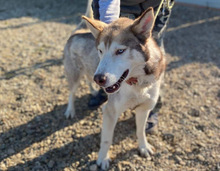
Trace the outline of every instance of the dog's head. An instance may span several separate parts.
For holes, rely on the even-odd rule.
[[[151,34],[154,23],[154,15],[153,8],[148,8],[140,17],[135,20],[133,20],[126,18],[120,18],[108,25],[100,21],[87,18],[83,16],[85,20],[88,27],[91,31],[96,40],[96,44],[98,52],[100,58],[100,62],[95,73],[94,78],[95,82],[105,88],[106,93],[115,93],[119,90],[120,86],[124,80],[128,79],[135,65],[144,64],[148,60],[149,56],[147,45],[147,41],[151,38]]]

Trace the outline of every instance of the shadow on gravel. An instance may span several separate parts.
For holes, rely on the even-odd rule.
[[[36,64],[30,67],[21,68],[4,73],[1,77],[0,75],[0,80],[8,80],[15,77],[20,75],[24,75],[28,76],[30,75],[36,70],[40,68],[47,68],[51,66],[59,66],[63,64],[62,61],[64,59],[50,59],[40,63],[36,63]]]
[[[79,22],[80,18],[80,17],[85,11],[87,0],[83,0],[79,1],[75,0],[67,0],[63,1],[57,0],[37,0],[39,1],[33,0],[8,0],[6,1],[1,1],[0,12],[0,20],[7,20],[16,18],[29,17],[38,19],[40,21],[34,21],[22,23],[22,22],[18,24],[7,26],[2,26],[1,25],[0,30],[10,29],[14,29],[32,25],[37,24],[38,24],[45,21],[50,22],[72,23]]]
[[[178,57],[180,59],[170,62],[167,67],[167,71],[181,67],[188,64],[194,63],[198,63],[215,65],[220,69],[220,60],[219,55],[220,51],[219,46],[220,30],[219,32],[220,22],[220,11],[203,8],[196,8],[178,5],[176,5],[174,9],[169,23],[169,27],[165,36],[165,41],[164,41],[166,52],[170,54],[167,58],[172,58],[172,56]]]
[[[91,143],[97,144],[99,141],[99,134],[92,134],[87,136],[79,138],[74,138],[73,142],[70,143],[60,148],[57,148],[47,152],[41,156],[34,158],[34,159],[23,164],[19,164],[13,167],[8,168],[8,170],[18,170],[24,168],[28,168],[32,170],[48,170],[48,164],[51,160],[54,162],[52,167],[49,169],[54,170],[61,170],[68,166],[70,166],[77,161],[79,161],[79,163],[78,167],[82,166],[83,165],[88,165],[89,158],[88,155],[89,154],[94,151],[98,151],[98,147],[95,149],[90,146],[90,142]],[[80,145],[78,147],[77,143],[78,144]],[[86,141],[91,140],[88,142]]]
[[[8,170],[22,170],[22,168],[28,168],[34,170],[54,170],[52,169],[61,170],[65,168],[72,165],[77,162],[79,162],[78,167],[84,168],[86,171],[91,164],[90,159],[88,155],[94,152],[98,152],[99,148],[100,140],[100,133],[91,134],[83,137],[75,137],[74,132],[72,136],[74,141],[60,148],[56,148],[32,160],[26,162],[22,164],[19,164],[13,167],[8,168]],[[90,113],[89,111],[78,112],[79,119],[72,121],[66,120],[63,116],[61,111],[64,111],[64,106],[59,106],[53,111],[49,113],[43,115],[42,117],[40,116],[43,121],[41,124],[48,125],[48,130],[40,130],[40,126],[38,124],[39,130],[34,133],[34,134],[26,136],[26,140],[21,142],[20,147],[15,151],[18,152],[32,144],[40,141],[56,131],[61,129],[75,122],[77,122]],[[115,134],[113,144],[118,144],[125,138],[132,134],[135,134],[135,119],[136,118],[132,117],[128,119],[118,122],[115,130]],[[6,134],[10,135],[16,133],[23,132],[24,129],[31,129],[27,126],[32,124],[35,129],[39,122],[36,117],[34,120],[25,125],[23,125],[10,131]],[[50,161],[53,161],[53,166],[48,166]],[[124,137],[119,135],[123,133]],[[130,130],[125,128],[130,127]],[[80,101],[84,101],[81,98]]]
[[[0,161],[13,155],[18,153],[33,144],[41,141],[55,132],[64,128],[76,122],[78,122],[82,119],[87,116],[91,113],[91,111],[87,109],[84,110],[78,107],[76,107],[76,110],[78,114],[74,119],[66,119],[64,116],[64,112],[66,108],[66,105],[62,105],[60,106],[55,106],[53,111],[36,116],[36,117],[27,123],[19,126],[1,134],[0,133],[0,137],[4,145],[5,146],[1,146],[1,147]],[[78,106],[89,98],[89,94],[80,98],[76,98],[76,106]],[[16,133],[16,139],[12,139],[13,135],[15,135]],[[13,150],[9,152],[8,149],[13,149]],[[16,147],[14,143],[14,142],[16,141]],[[6,154],[5,156],[1,155],[1,154]]]
[[[40,24],[44,22],[46,22],[44,21],[39,21],[35,22],[28,22],[21,24],[10,26],[4,27],[0,27],[0,30],[15,29],[21,28],[24,27],[31,26],[36,24]],[[48,22],[61,22],[68,23],[72,23],[73,21],[69,19],[71,19],[76,15],[68,15],[70,16],[66,16],[55,18],[51,18],[53,19],[45,20]],[[71,21],[66,21],[69,20]]]

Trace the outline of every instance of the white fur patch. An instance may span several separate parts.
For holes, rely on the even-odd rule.
[[[102,54],[99,53],[100,58],[100,62],[95,73],[95,74],[99,74],[104,75],[107,77],[107,82],[105,86],[106,87],[112,86],[114,84],[119,80],[122,75],[126,70],[131,68],[131,64],[129,60],[128,61],[129,55],[129,51],[127,50],[125,50],[125,52],[119,55],[116,55],[116,51],[119,49],[126,49],[127,47],[123,45],[117,44],[119,43],[114,42],[108,47],[105,46],[103,42],[101,42],[98,46],[98,50],[99,48],[102,52]]]

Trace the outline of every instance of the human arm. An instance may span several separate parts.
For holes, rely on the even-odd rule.
[[[115,20],[119,18],[120,12],[120,0],[99,0],[99,10],[100,20],[108,24]]]

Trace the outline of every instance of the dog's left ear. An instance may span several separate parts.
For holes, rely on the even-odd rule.
[[[89,28],[94,37],[97,38],[99,34],[103,31],[104,27],[108,26],[107,25],[107,24],[98,20],[91,19],[85,16],[82,16],[82,19],[84,19],[88,28]]]
[[[131,27],[132,30],[135,35],[139,38],[144,41],[151,36],[151,34],[154,24],[154,11],[152,7],[149,8],[145,11],[144,11],[142,15],[136,19]]]

